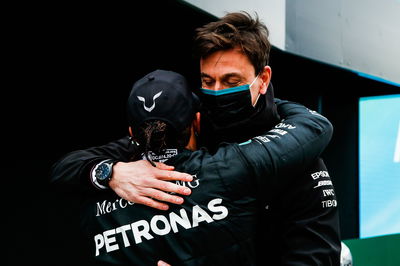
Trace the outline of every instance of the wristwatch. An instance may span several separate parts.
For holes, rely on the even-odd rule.
[[[108,189],[109,185],[108,184],[112,176],[112,170],[113,166],[116,162],[115,160],[111,159],[106,159],[95,165],[91,171],[91,180],[94,185],[98,188],[101,189]]]

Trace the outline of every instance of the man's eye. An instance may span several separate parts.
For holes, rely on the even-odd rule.
[[[231,87],[234,86],[236,86],[240,84],[240,81],[238,80],[229,80],[231,81],[227,81],[227,85]]]
[[[214,82],[210,80],[203,80],[202,82],[203,86],[206,85],[204,86],[209,86],[213,85]]]

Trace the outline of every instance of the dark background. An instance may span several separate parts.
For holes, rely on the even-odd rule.
[[[4,186],[6,221],[6,231],[10,238],[6,243],[8,249],[7,256],[9,265],[78,265],[79,242],[77,230],[79,221],[78,196],[75,192],[61,193],[48,189],[49,168],[56,160],[69,151],[104,144],[127,134],[125,115],[125,102],[132,85],[136,79],[157,68],[177,71],[187,76],[196,91],[199,86],[198,63],[192,56],[192,39],[195,28],[216,19],[212,16],[180,1],[133,1],[134,4],[108,3],[79,4],[70,2],[53,4],[23,4],[7,7],[5,51],[8,60],[5,75],[11,82],[5,87],[3,116],[6,121],[3,150],[7,155],[7,181]],[[342,239],[358,238],[358,97],[400,93],[400,88],[383,83],[363,78],[353,72],[287,53],[273,47],[269,61],[273,71],[272,79],[276,97],[299,102],[325,115],[334,125],[334,136],[323,156],[334,182],[339,202],[341,221]]]

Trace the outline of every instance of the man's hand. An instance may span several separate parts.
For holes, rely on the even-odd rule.
[[[167,181],[176,180],[189,182],[193,180],[193,177],[189,174],[173,171],[174,167],[161,163],[156,163],[157,168],[152,166],[148,161],[140,160],[140,161],[124,163],[125,162],[119,162],[114,165],[112,177],[109,183],[110,188],[114,190],[119,196],[131,202],[141,204],[162,210],[166,210],[170,207],[168,205],[159,201],[167,202],[177,204],[183,204],[183,198],[178,196],[172,195],[165,192],[173,192],[178,194],[187,195],[191,193],[190,189],[186,187],[178,185]]]
[[[157,264],[157,266],[171,266],[171,265],[161,260],[159,260]]]

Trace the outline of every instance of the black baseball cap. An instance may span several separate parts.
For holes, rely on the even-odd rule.
[[[140,126],[143,122],[151,120],[160,120],[166,122],[178,132],[180,132],[189,126],[193,120],[195,112],[198,112],[200,108],[200,102],[197,96],[190,90],[186,78],[182,75],[176,72],[158,69],[146,75],[134,83],[127,102],[127,115],[129,126],[136,128]]]

